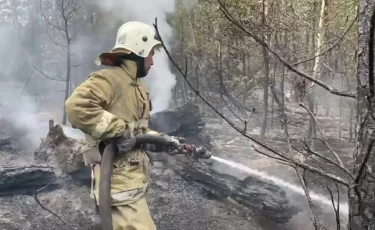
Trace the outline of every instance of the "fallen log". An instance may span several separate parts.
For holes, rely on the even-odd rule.
[[[1,196],[13,194],[26,194],[35,192],[35,190],[49,183],[55,176],[55,174],[52,168],[47,166],[33,165],[29,165],[27,166],[4,166],[0,167],[0,194]]]
[[[286,197],[285,191],[276,185],[269,183],[253,177],[248,177],[242,180],[230,175],[224,174],[210,169],[199,167],[184,167],[182,178],[200,188],[201,190],[208,198],[217,200],[230,199],[247,208],[260,217],[265,216],[276,223],[287,223],[294,214],[298,213],[297,209],[289,203]]]

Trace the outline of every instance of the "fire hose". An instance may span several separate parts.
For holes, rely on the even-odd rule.
[[[111,140],[105,147],[102,156],[100,175],[99,190],[99,211],[101,222],[102,229],[107,230],[112,230],[113,228],[112,223],[111,202],[111,177],[112,173],[113,161],[115,156],[118,151],[117,144],[117,140]],[[160,146],[169,147],[169,141],[167,137],[163,136],[158,136],[146,134],[141,134],[126,140],[131,147],[138,148],[143,145],[150,144]],[[212,154],[203,147],[196,147],[195,145],[182,143],[180,141],[180,145],[176,148],[177,152],[172,155],[179,154],[184,154],[196,160],[201,159],[209,159]]]

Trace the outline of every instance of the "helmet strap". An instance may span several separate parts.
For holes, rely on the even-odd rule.
[[[141,57],[139,57],[139,59],[138,57],[136,61],[135,59],[135,61],[137,65],[137,73],[136,77],[138,78],[142,78],[146,76],[147,74],[145,70],[145,59]]]
[[[117,65],[121,65],[121,62],[124,60],[131,60],[135,62],[137,67],[137,71],[136,76],[138,78],[142,78],[146,76],[147,75],[144,64],[145,58],[141,57],[138,56],[133,53],[119,57],[119,63],[118,61]]]

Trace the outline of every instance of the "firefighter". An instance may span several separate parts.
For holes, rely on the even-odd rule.
[[[100,162],[99,144],[106,140],[119,137],[128,138],[141,133],[159,135],[158,133],[149,129],[148,124],[152,107],[148,91],[140,80],[147,75],[153,63],[154,52],[162,46],[152,26],[140,22],[132,21],[122,25],[117,32],[116,43],[111,52],[102,53],[95,62],[106,67],[89,75],[87,79],[74,90],[72,94],[65,102],[65,108],[68,119],[72,126],[79,129],[85,133],[90,146],[84,155],[85,164],[92,167],[92,188],[91,195],[97,205],[99,188]],[[148,182],[150,159],[143,149],[133,149],[125,154],[120,154],[114,159],[111,186],[112,210],[112,221],[114,230],[126,229],[143,230],[155,230],[156,227],[151,216],[145,198]]]

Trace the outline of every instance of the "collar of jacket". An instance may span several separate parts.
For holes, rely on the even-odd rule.
[[[129,60],[124,60],[122,64],[121,63],[121,67],[133,80],[137,80],[137,76],[136,78],[137,72],[137,66],[135,61]]]

